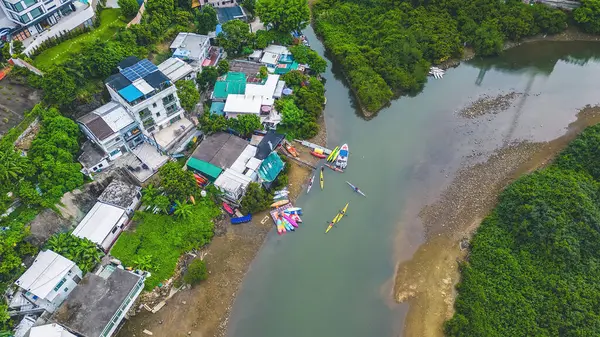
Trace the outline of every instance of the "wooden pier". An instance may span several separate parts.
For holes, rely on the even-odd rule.
[[[279,153],[284,155],[289,159],[290,159],[299,164],[315,170],[317,167],[303,160],[298,158],[291,155],[281,148],[277,150]]]

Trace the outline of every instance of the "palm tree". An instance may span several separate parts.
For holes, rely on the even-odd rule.
[[[24,173],[26,167],[24,158],[23,158],[12,148],[8,147],[0,150],[0,182],[7,184],[18,179],[19,175]]]
[[[192,204],[182,203],[176,200],[175,205],[176,203],[175,208],[174,214],[179,218],[186,219],[190,217],[192,213]]]

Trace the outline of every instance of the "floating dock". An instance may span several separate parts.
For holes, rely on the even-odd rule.
[[[299,140],[295,139],[295,141],[306,147],[313,149],[320,149],[322,150],[324,154],[328,155],[331,154],[332,150],[328,149],[316,144],[303,140]]]

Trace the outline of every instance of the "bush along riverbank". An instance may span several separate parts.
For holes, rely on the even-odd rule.
[[[330,0],[320,0],[313,7],[315,30],[323,39],[326,47],[340,64],[365,113],[369,116],[384,107],[396,95],[417,93],[423,88],[431,64],[440,64],[449,59],[462,57],[464,45],[472,47],[478,55],[486,56],[501,53],[506,40],[517,40],[539,34],[555,34],[563,31],[567,26],[567,16],[564,12],[539,4],[531,6],[520,1],[492,2],[481,0],[466,2],[455,0],[426,2],[418,0],[396,3],[384,0],[376,0],[368,2],[341,2]]]
[[[600,307],[600,270],[596,267],[600,262],[600,253],[597,248],[600,243],[600,206],[598,202],[598,190],[600,186],[600,154],[596,151],[600,144],[600,124],[587,129],[564,150],[550,166],[518,179],[501,194],[497,207],[482,223],[472,241],[468,259],[460,265],[461,275],[453,318],[445,323],[446,336],[596,336]]]

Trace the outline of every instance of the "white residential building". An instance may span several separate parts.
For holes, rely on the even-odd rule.
[[[197,72],[192,66],[178,58],[172,57],[162,63],[158,65],[158,69],[170,79],[174,83],[180,80],[192,80],[196,78]]]
[[[29,337],[77,337],[71,333],[61,325],[54,323],[48,324],[34,327],[30,329]]]
[[[82,26],[91,26],[95,15],[95,11],[90,1],[74,0],[1,0],[0,5],[7,18],[17,26],[16,30],[12,33],[13,39],[24,41],[25,49],[25,53],[29,54],[34,48],[38,47],[41,43],[49,38],[56,36],[62,32],[69,31]]]
[[[211,48],[209,36],[192,33],[180,32],[169,47],[173,53],[172,57],[180,59],[190,64],[196,72],[201,72],[203,66],[210,65],[211,61],[210,56],[210,50]]]
[[[281,122],[281,116],[274,108],[274,99],[281,96],[278,92],[278,86],[280,86],[279,75],[269,74],[267,80],[263,83],[252,83],[246,84],[244,94],[228,94],[226,100],[223,110],[227,118],[235,118],[240,115],[247,114],[254,114],[259,116],[262,123],[270,127],[274,127]]]
[[[138,206],[141,200],[140,187],[130,185],[119,180],[114,180],[105,189],[98,199],[98,201],[86,215],[72,233],[75,237],[86,238],[100,246],[107,253],[116,240],[127,224],[129,217]]]
[[[53,312],[59,307],[81,280],[82,276],[82,272],[74,262],[50,250],[46,250],[39,253],[34,262],[20,278],[15,283],[22,291],[22,295],[35,305],[44,309],[49,312]]]

